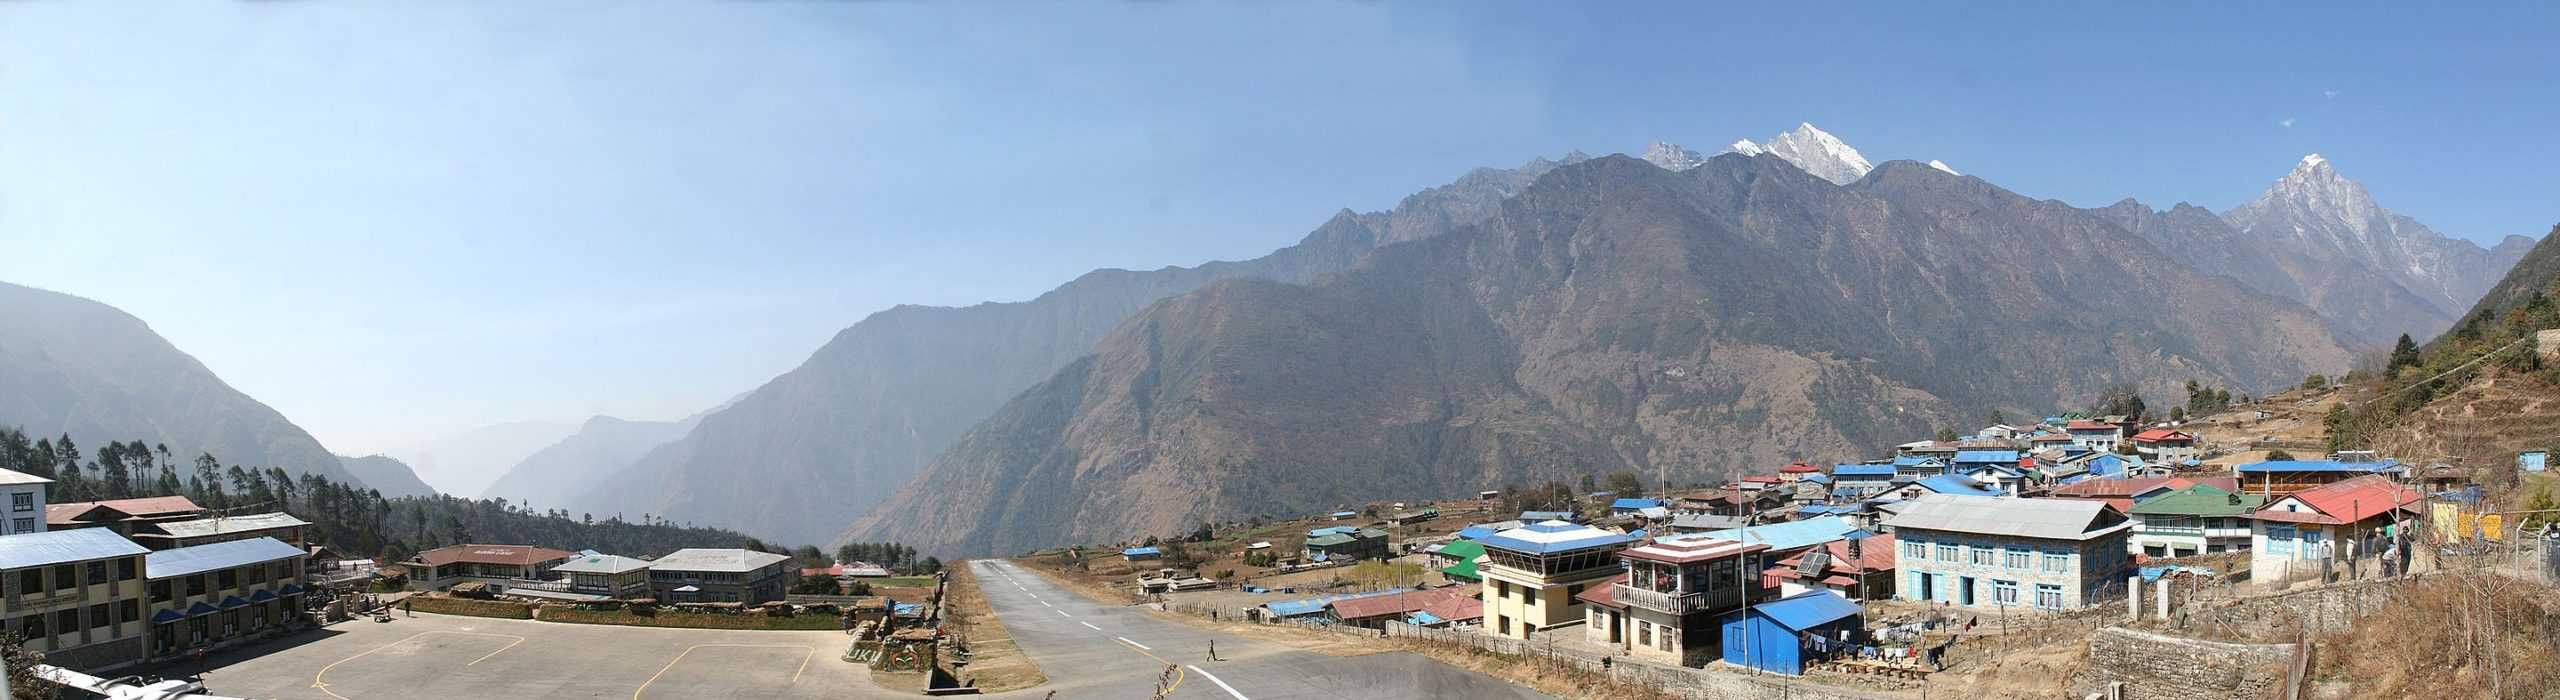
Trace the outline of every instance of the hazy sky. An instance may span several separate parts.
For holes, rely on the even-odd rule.
[[[2124,197],[2227,209],[2317,150],[2391,206],[2456,237],[2539,234],[2560,218],[2556,19],[2547,5],[2507,4],[2499,12],[2418,7],[1994,3],[1705,6],[1407,4],[373,3],[0,3],[0,279],[96,298],[138,315],[242,390],[275,406],[339,452],[365,454],[496,421],[688,415],[788,370],[840,328],[886,306],[1025,299],[1094,267],[1143,268],[1254,256],[1294,241],[1339,208],[1376,209],[1475,167],[1570,151],[1633,152],[1660,138],[1706,150],[1812,121],[1881,160],[1934,158],[2030,195],[2096,207]]]

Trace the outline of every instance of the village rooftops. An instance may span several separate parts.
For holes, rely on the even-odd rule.
[[[1471,592],[1468,587],[1460,586],[1428,590],[1404,591],[1383,595],[1355,598],[1334,601],[1329,604],[1337,617],[1346,620],[1406,614],[1427,609],[1431,604],[1463,596]]]
[[[1549,520],[1498,533],[1478,540],[1484,547],[1528,554],[1550,554],[1619,545],[1634,540],[1626,535],[1558,520]]]
[[[2270,461],[2239,465],[2237,471],[2244,474],[2267,473],[2350,473],[2375,474],[2395,471],[2402,468],[2397,460],[2386,459],[2372,462],[2349,462],[2330,460],[2296,460]]]
[[[1837,516],[1822,516],[1803,520],[1716,531],[1694,535],[1683,535],[1663,538],[1667,540],[1716,539],[1743,542],[1781,551],[1800,549],[1839,539],[1859,530],[1856,526]]]
[[[1861,605],[1829,590],[1817,590],[1754,606],[1754,610],[1791,629],[1801,631],[1860,614],[1864,611]]]
[[[2267,496],[2252,494],[2238,494],[2210,486],[2196,485],[2145,500],[2132,507],[2130,513],[2142,515],[2180,515],[2214,517],[2227,517],[2242,516],[2263,505]]]
[[[653,562],[650,568],[658,570],[730,573],[747,573],[791,559],[785,555],[734,548],[688,548],[675,551]]]
[[[2091,420],[2072,420],[2064,428],[2069,431],[2113,431],[2121,428],[2116,424]]]
[[[2195,436],[2176,430],[2163,428],[2143,431],[2134,435],[2131,439],[2137,442],[2149,443],[2172,442],[2192,442],[2196,440]]]
[[[558,573],[619,574],[648,568],[653,564],[646,560],[630,557],[611,555],[582,556],[553,569]],[[820,570],[828,572],[824,575],[836,575],[841,573],[841,566]]]
[[[1663,506],[1663,502],[1658,499],[1628,498],[1622,498],[1613,500],[1611,509],[1638,510]]]
[[[1917,482],[1920,487],[1937,494],[1968,496],[2004,496],[2005,492],[1986,486],[1971,478],[1955,475],[1937,475],[1922,479]]]
[[[11,535],[0,538],[0,569],[17,569],[142,554],[150,551],[107,529],[82,528]]]
[[[431,566],[442,566],[459,563],[526,566],[567,559],[575,555],[567,551],[549,548],[515,545],[464,544],[445,547],[418,553],[414,559]]]
[[[1847,479],[1853,477],[1882,478],[1888,479],[1895,474],[1894,464],[1838,464],[1833,468],[1832,475],[1835,479]]]
[[[1149,546],[1143,546],[1141,547],[1133,547],[1122,550],[1121,554],[1126,557],[1159,556],[1161,552],[1160,548]]]
[[[1780,473],[1819,473],[1821,469],[1805,462],[1799,461],[1790,464],[1779,469]]]
[[[1677,565],[1730,557],[1770,549],[1766,544],[1745,545],[1739,541],[1705,538],[1690,539],[1668,539],[1620,551],[1620,557]]]
[[[154,527],[173,538],[187,539],[291,527],[308,526],[312,524],[286,513],[278,512],[261,514],[219,517],[157,523]]]
[[[48,524],[57,526],[78,524],[83,516],[100,507],[131,518],[142,519],[180,518],[197,516],[205,512],[203,508],[183,496],[160,496],[96,501],[55,503],[47,505],[45,515]]]
[[[2368,475],[2302,490],[2273,501],[2248,515],[2260,521],[2339,525],[2383,515],[2421,500],[2422,496],[2417,489],[2405,487],[2381,476]]]
[[[1565,511],[1525,511],[1520,514],[1520,520],[1525,522],[1562,521],[1570,521],[1574,517],[1572,513]]]
[[[1611,609],[1624,610],[1627,606],[1615,598],[1616,584],[1624,584],[1630,576],[1625,573],[1619,573],[1611,578],[1587,587],[1573,596],[1577,600]]]
[[[145,576],[151,579],[163,579],[237,567],[307,555],[301,548],[270,537],[253,538],[150,552],[146,555]]]
[[[2013,464],[2019,460],[2020,456],[2017,450],[1969,450],[1958,452],[1952,461],[1959,463],[2008,463]]]
[[[2010,498],[1995,499],[1929,494],[1912,501],[1909,507],[1886,522],[1896,530],[1913,529],[1988,535],[2065,540],[2088,540],[2129,529],[2134,525],[2104,502],[2084,499]]]

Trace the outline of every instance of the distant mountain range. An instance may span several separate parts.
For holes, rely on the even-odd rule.
[[[140,440],[153,445],[166,445],[174,457],[185,461],[208,451],[227,464],[275,467],[293,474],[317,474],[339,482],[369,483],[352,477],[339,458],[278,412],[231,387],[204,366],[127,313],[90,299],[0,282],[0,425],[20,426],[35,438],[68,435],[89,453],[111,441]]]
[[[466,497],[484,493],[515,466],[534,453],[563,440],[581,428],[579,424],[547,421],[517,421],[482,426],[385,452],[415,468],[417,475],[441,492]]]
[[[1507,198],[1557,166],[1585,159],[1577,153],[1557,162],[1539,158],[1515,169],[1479,169],[1448,185],[1411,195],[1390,212],[1339,212],[1297,244],[1256,259],[1145,271],[1103,270],[1093,272],[1030,301],[954,308],[903,306],[875,314],[841,332],[798,367],[706,417],[682,439],[658,447],[569,505],[574,511],[658,513],[682,522],[721,523],[779,541],[813,541],[833,537],[1007,400],[1085,354],[1112,329],[1151,303],[1222,280],[1254,277],[1302,284],[1347,268],[1378,246],[1432,237],[1489,216]],[[738,478],[747,469],[758,478]]]
[[[618,472],[629,467],[649,451],[681,438],[700,422],[701,414],[678,421],[637,421],[605,416],[594,416],[572,434],[523,458],[480,494],[480,498],[503,498],[516,503],[529,503],[540,509],[569,506]]]
[[[1201,522],[1312,512],[1376,498],[1420,498],[1625,468],[1660,484],[1708,480],[1797,457],[1849,458],[2002,408],[2044,408],[2082,403],[2119,381],[2164,394],[2189,378],[2245,389],[2282,385],[2348,364],[2352,349],[2309,307],[2192,269],[2097,212],[2024,196],[1911,161],[1895,161],[1841,187],[1772,151],[1760,158],[1731,153],[1679,172],[1618,156],[1555,169],[1483,222],[1440,237],[1381,248],[1350,272],[1309,285],[1230,280],[1153,305],[1054,376],[1010,401],[846,534],[850,540],[891,540],[955,554],[981,554],[1183,531]]]
[[[341,462],[346,470],[381,493],[386,498],[395,498],[403,496],[429,496],[438,493],[419,478],[411,467],[397,459],[382,455],[373,455],[362,457],[341,457]]]

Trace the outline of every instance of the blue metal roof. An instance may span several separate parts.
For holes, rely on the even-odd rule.
[[[1156,547],[1135,547],[1122,550],[1123,556],[1140,556],[1161,555],[1160,549]]]
[[[1861,508],[1854,505],[1831,505],[1812,504],[1799,507],[1797,512],[1816,515],[1848,514],[1860,512]]]
[[[1927,457],[1908,455],[1902,455],[1894,458],[1893,465],[1898,467],[1917,466],[1924,464],[1935,463],[1942,464],[1942,461],[1934,457]]]
[[[1331,517],[1342,518],[1352,517],[1357,515],[1357,512],[1345,510],[1346,511],[1338,511],[1330,514]]]
[[[2013,464],[2019,460],[2019,453],[2014,450],[1965,450],[1956,453],[1954,461],[1960,463],[2004,462]]]
[[[251,539],[223,542],[150,552],[145,557],[145,576],[150,579],[162,579],[285,559],[306,554],[301,548],[270,537],[259,537]]]
[[[14,569],[145,554],[148,550],[105,528],[81,528],[12,535],[0,538],[0,569]]]
[[[1570,521],[1573,517],[1572,513],[1565,511],[1525,511],[1520,514],[1520,519],[1526,522],[1534,522],[1548,520],[1565,520]]]
[[[275,600],[279,597],[273,591],[265,590],[259,590],[252,595],[249,600],[252,602],[263,602]]]
[[[1333,534],[1349,534],[1358,532],[1358,528],[1354,526],[1335,526],[1309,530],[1307,534],[1309,538],[1322,537]]]
[[[1827,515],[1796,521],[1723,530],[1669,539],[1711,538],[1740,541],[1746,544],[1764,544],[1775,550],[1788,550],[1808,547],[1843,538],[1844,534],[1857,530],[1855,526],[1837,516]]]
[[[1626,509],[1630,510],[1663,506],[1663,502],[1658,499],[1628,498],[1621,498],[1613,501],[1611,507],[1615,509]]]
[[[1277,601],[1264,604],[1264,607],[1280,617],[1295,617],[1324,611],[1328,605],[1336,601],[1396,594],[1403,590],[1387,590],[1352,594],[1339,594],[1292,601]]]
[[[1822,589],[1755,606],[1753,610],[1781,625],[1800,632],[1860,614],[1863,607],[1831,590]]]
[[[2237,469],[2243,473],[2324,472],[2353,472],[2372,473],[2392,470],[2399,466],[2398,460],[2387,460],[2351,463],[2328,460],[2305,460],[2271,461],[2240,465]]]
[[[1484,546],[1522,553],[1543,554],[1608,546],[1633,541],[1629,536],[1583,525],[1539,523],[1501,532],[1478,540]]]
[[[1916,482],[1923,488],[1936,493],[1975,496],[2005,496],[2005,492],[1983,486],[1979,482],[1962,476],[1950,475],[1937,475]]]
[[[1422,625],[1426,626],[1431,624],[1435,624],[1442,621],[1440,618],[1425,611],[1418,611],[1408,616],[1407,624]]]
[[[1893,464],[1839,464],[1834,466],[1832,474],[1835,478],[1854,476],[1879,476],[1888,477],[1895,473]]]
[[[155,624],[164,624],[184,620],[186,616],[178,611],[164,609],[154,613],[150,621]]]
[[[224,609],[231,609],[235,608],[246,607],[250,602],[237,596],[228,596],[220,602],[220,607]]]
[[[1473,540],[1478,540],[1496,533],[1495,529],[1481,525],[1474,525],[1459,530],[1455,536],[1460,539]]]
[[[198,616],[211,614],[219,611],[219,610],[203,602],[199,601],[190,605],[186,612],[190,616]]]
[[[1829,475],[1816,473],[1804,476],[1801,480],[1806,482],[1822,484],[1828,484],[1832,483],[1832,479]]]

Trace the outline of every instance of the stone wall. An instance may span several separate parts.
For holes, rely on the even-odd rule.
[[[2272,697],[2284,690],[2295,653],[2295,644],[2243,644],[2187,638],[2117,627],[2100,628],[2089,640],[2088,670],[2073,682],[2075,698],[2094,693],[2104,695],[2112,683],[2123,682],[2125,700],[2233,698],[2251,700]]]
[[[2221,603],[2183,607],[2178,612],[2189,633],[2224,639],[2254,639],[2289,638],[2296,625],[2318,634],[2346,630],[2357,620],[2392,603],[2406,584],[2399,579],[2330,585],[2271,596],[2247,598]]]

